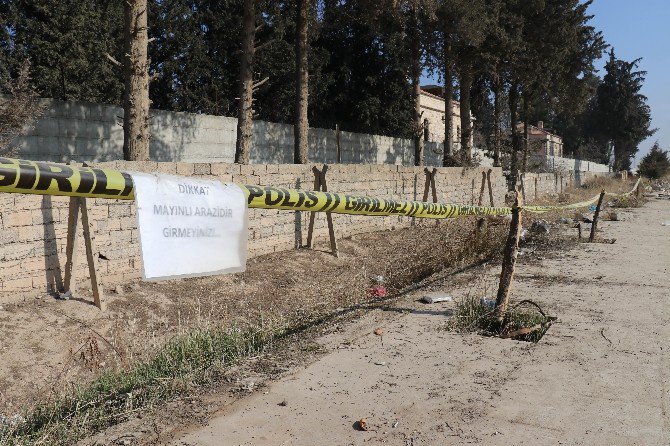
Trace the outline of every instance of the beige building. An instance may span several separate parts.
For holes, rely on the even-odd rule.
[[[433,85],[422,86],[420,99],[422,116],[424,124],[425,136],[426,140],[440,143],[444,142],[445,134],[445,112],[446,106],[442,87]],[[460,150],[460,145],[461,126],[460,117],[460,105],[458,101],[451,100],[451,111],[453,118],[452,124],[453,146],[454,150]]]
[[[550,156],[563,157],[563,143],[562,138],[554,133],[552,129],[545,128],[542,121],[539,121],[537,126],[529,125],[528,128],[529,150],[531,154]],[[517,130],[523,135],[523,123],[518,123]]]

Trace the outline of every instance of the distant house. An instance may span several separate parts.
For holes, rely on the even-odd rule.
[[[420,104],[424,126],[424,140],[443,143],[445,136],[445,112],[446,108],[443,87],[434,85],[421,86]],[[450,111],[453,117],[452,132],[453,137],[452,144],[454,150],[460,150],[461,125],[460,116],[460,105],[458,101],[450,100],[451,104]]]
[[[530,155],[537,155],[563,157],[563,142],[561,137],[555,134],[553,130],[548,128],[545,128],[542,121],[539,121],[537,126],[529,125],[528,129],[529,149]],[[523,135],[523,123],[519,123],[516,129]]]

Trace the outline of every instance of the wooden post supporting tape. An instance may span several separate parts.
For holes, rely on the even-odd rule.
[[[432,170],[425,168],[424,171],[426,175],[426,179],[424,188],[424,192],[422,201],[427,203],[428,199],[429,192],[432,192],[432,197],[433,203],[437,203],[436,179],[437,172],[437,168],[433,168]]]
[[[490,201],[490,206],[494,208],[494,202],[493,189],[491,179],[492,169],[488,169],[487,173],[486,174],[487,178],[489,195]]]
[[[589,242],[593,242],[595,238],[599,216],[601,209],[602,204],[605,194],[605,190],[602,190],[598,202],[592,223],[591,231],[590,233]]]
[[[513,278],[522,224],[521,209],[522,201],[518,192],[515,192],[515,201],[512,210],[512,218],[509,232],[503,253],[503,260],[499,286],[495,306],[495,315],[499,323],[503,323],[509,302],[509,295]]]
[[[313,170],[315,177],[314,190],[317,191],[327,192],[326,173],[328,169],[328,165],[324,165],[321,171],[315,166]],[[339,257],[339,254],[336,240],[331,212],[326,212],[326,216],[328,227],[332,254],[336,257]],[[311,212],[310,217],[306,247],[311,248],[313,247],[313,235],[316,212]]]
[[[68,218],[68,231],[66,245],[66,257],[64,287],[65,292],[69,291],[72,293],[76,287],[76,249],[77,227],[80,211],[83,230],[83,234],[94,302],[99,309],[104,310],[103,297],[103,291],[99,281],[96,265],[94,239],[89,219],[86,199],[81,197],[71,197],[70,200]]]
[[[478,200],[478,206],[482,206],[484,194],[486,186],[486,181],[487,175],[486,177],[486,172],[482,172],[482,179],[479,197]]]

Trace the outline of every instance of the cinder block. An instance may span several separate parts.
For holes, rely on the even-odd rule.
[[[114,218],[130,216],[131,215],[130,210],[130,205],[121,204],[109,205],[109,217]]]
[[[29,210],[24,211],[12,212],[4,213],[2,217],[4,227],[8,228],[15,227],[33,225],[33,211]]]

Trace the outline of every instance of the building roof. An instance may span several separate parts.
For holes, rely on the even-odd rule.
[[[542,127],[542,128],[532,125],[528,125],[529,134],[534,135],[539,135],[552,136],[563,139],[561,136],[556,134],[553,129],[549,128]],[[517,131],[523,131],[524,122],[517,123]]]
[[[421,94],[440,100],[444,100],[443,87],[435,85],[427,85],[425,86],[421,86]],[[452,105],[457,106],[461,103],[458,101],[452,99]]]

